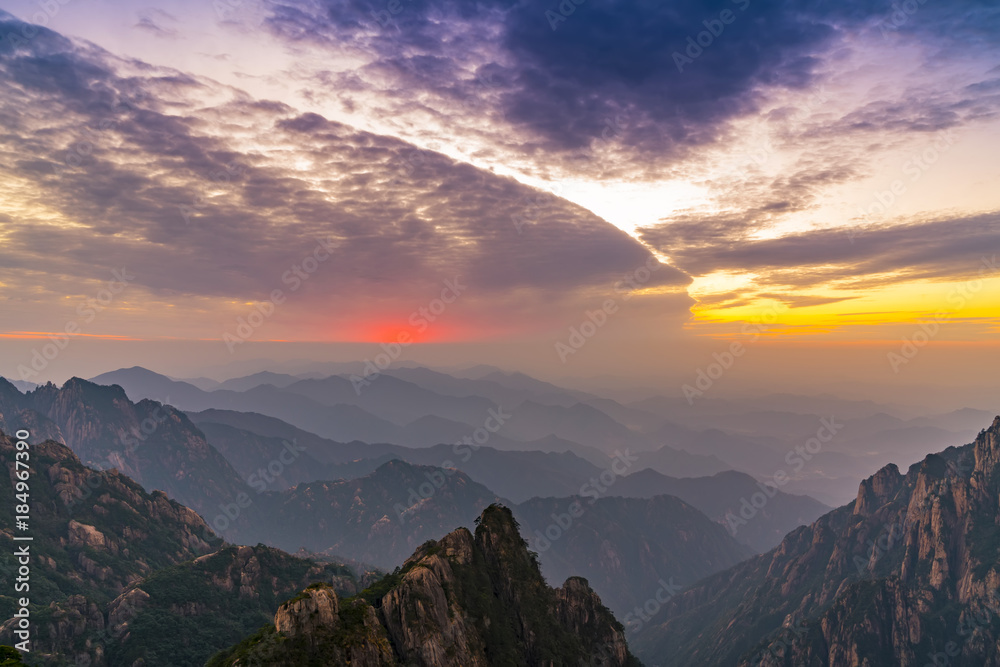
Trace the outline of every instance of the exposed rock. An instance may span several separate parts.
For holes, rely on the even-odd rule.
[[[277,631],[291,638],[317,636],[323,630],[334,632],[339,628],[339,601],[333,589],[326,585],[306,589],[303,594],[283,604],[275,614],[275,624]]]
[[[104,535],[93,526],[80,523],[74,520],[70,520],[68,525],[69,531],[69,544],[72,546],[79,546],[83,545],[92,547],[96,549],[104,549],[106,546],[106,541]]]
[[[571,578],[561,589],[551,590],[541,577],[535,557],[527,549],[511,513],[505,508],[494,504],[482,513],[475,534],[461,527],[439,541],[422,544],[403,567],[356,598],[340,601],[330,588],[315,586],[281,607],[275,617],[275,625],[217,657],[209,665],[351,665],[357,667],[419,666],[424,667],[489,667],[493,665],[519,665],[624,667],[640,664],[629,654],[622,628],[582,578]]]
[[[1000,422],[1000,417],[971,444],[930,455],[901,475],[889,465],[862,483],[856,500],[789,534],[778,548],[711,577],[672,599],[660,623],[646,629],[637,640],[643,658],[666,665],[683,664],[798,667],[802,665],[859,667],[945,665],[1000,665],[1000,511]]]
[[[871,477],[861,482],[854,507],[854,514],[866,516],[892,499],[901,486],[904,479],[895,464],[888,464]]]

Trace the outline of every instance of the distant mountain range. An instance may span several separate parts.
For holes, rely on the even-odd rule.
[[[186,383],[138,367],[118,370],[93,378],[100,384],[120,384],[132,400],[150,398],[192,412],[216,409],[273,416],[304,430],[340,442],[388,443],[416,448],[457,442],[483,429],[491,405],[513,417],[489,437],[488,446],[504,450],[570,451],[600,467],[603,459],[625,445],[635,451],[659,451],[661,456],[643,464],[671,477],[696,477],[728,470],[742,471],[765,480],[779,471],[792,473],[783,491],[810,495],[829,505],[838,505],[851,499],[860,481],[871,471],[893,461],[906,465],[956,442],[968,442],[991,414],[969,409],[937,414],[826,395],[809,396],[775,395],[740,399],[707,398],[692,405],[684,399],[656,396],[625,404],[603,396],[557,386],[520,373],[506,373],[490,366],[443,372],[406,364],[386,370],[358,395],[350,382],[351,373],[362,372],[357,363],[319,365],[300,375],[264,372],[221,382],[199,378]],[[785,458],[815,435],[822,419],[833,419],[843,427],[801,469],[790,470]]]
[[[42,385],[25,392],[0,378],[0,430],[29,429],[34,446],[34,520],[39,536],[37,589],[51,604],[36,609],[39,655],[53,664],[66,657],[96,665],[201,665],[223,647],[214,664],[261,658],[281,643],[291,656],[340,655],[371,665],[407,664],[417,646],[471,660],[535,660],[554,651],[589,652],[594,636],[613,649],[609,664],[634,664],[623,637],[648,665],[912,665],[941,654],[963,664],[988,664],[1000,646],[997,588],[1000,584],[1000,417],[972,443],[927,456],[903,475],[891,464],[861,483],[854,502],[837,509],[734,469],[689,478],[665,473],[714,460],[675,448],[633,449],[625,443],[608,454],[552,434],[530,441],[492,434],[483,442],[420,446],[327,439],[273,415],[217,408],[188,413],[152,400],[132,401],[123,388],[72,378],[61,387]],[[462,379],[408,368],[404,374],[451,393],[477,388],[499,397],[531,387],[536,398],[522,400],[528,431],[552,418],[554,431],[571,435],[575,419],[603,430],[597,438],[607,447],[616,437],[645,437],[632,407],[617,404],[627,427],[602,410],[524,377]],[[841,424],[849,448],[876,436],[903,447],[907,432],[916,442],[934,442],[979,413],[972,411],[904,421],[876,413]],[[772,452],[780,427],[764,438],[718,430],[700,431],[663,422],[653,428],[685,447],[734,448],[751,442],[749,458]],[[288,406],[319,404],[316,386],[339,387],[341,381],[315,377],[300,393],[284,391],[304,380],[268,375],[232,384],[241,388],[263,379],[289,383],[197,393],[228,396],[270,393]],[[478,410],[493,399],[436,393],[405,417],[453,398]],[[0,547],[13,549],[11,517],[0,519]],[[11,464],[14,443],[0,438],[0,463]],[[413,421],[439,429],[449,418],[426,414]],[[520,536],[492,552],[488,535],[508,535]],[[412,382],[398,378],[385,389],[408,395]],[[0,593],[0,611],[13,611],[14,599]],[[329,415],[362,407],[322,405]],[[538,403],[542,390],[567,405]],[[489,586],[496,598],[472,595],[477,586]],[[556,610],[555,620],[541,621],[541,609]],[[388,571],[404,566],[380,582],[375,570]],[[11,636],[9,622],[0,629],[0,641]],[[544,630],[555,644],[531,638]],[[801,431],[810,419],[788,419]],[[539,588],[543,577],[563,588]],[[493,622],[521,629],[493,631]]]
[[[618,611],[641,594],[642,574],[664,573],[681,585],[734,563],[751,553],[719,525],[676,498],[660,497],[623,504],[607,496],[608,474],[617,485],[631,468],[598,467],[568,452],[503,451],[482,447],[465,461],[447,445],[423,449],[328,441],[272,418],[212,410],[195,416],[249,425],[274,435],[263,435],[216,421],[200,423],[220,442],[220,450],[186,414],[148,400],[133,405],[118,386],[105,387],[74,378],[60,389],[50,384],[24,396],[11,387],[4,395],[7,415],[19,408],[18,421],[30,415],[53,436],[78,447],[91,465],[129,470],[150,489],[159,488],[202,513],[212,531],[233,543],[266,544],[292,552],[320,554],[340,561],[361,562],[391,570],[419,545],[460,525],[471,526],[478,513],[494,502],[505,502],[531,528],[545,531],[552,518],[541,501],[513,502],[470,477],[463,467],[504,488],[546,496],[566,506],[574,496],[592,492],[598,499],[594,511],[550,551],[539,554],[547,575],[586,572]],[[566,548],[595,531],[613,530],[618,536],[615,547],[627,561],[645,553],[629,582],[616,580],[619,564],[612,560],[594,561],[588,551]],[[639,507],[659,507],[663,514],[653,534],[630,517]],[[161,419],[143,433],[141,416],[147,413]],[[78,503],[92,503],[93,494],[81,486]],[[129,433],[138,433],[144,439],[132,449]],[[429,461],[432,466],[404,461]]]
[[[676,496],[696,508],[715,521],[723,524],[736,540],[749,546],[759,553],[777,546],[788,532],[801,525],[807,525],[831,509],[825,505],[808,496],[788,494],[773,486],[769,487],[744,473],[733,471],[720,472],[710,477],[686,478],[673,478],[651,469],[644,469],[629,475],[618,481],[608,493],[635,498],[650,498],[663,495]],[[767,498],[759,509],[761,493]]]
[[[121,386],[132,400],[147,398],[164,402],[193,413],[211,409],[256,413],[281,419],[301,429],[340,442],[388,443],[418,447],[450,443],[481,433],[490,438],[484,443],[499,449],[535,449],[545,441],[592,461],[626,447],[641,450],[661,449],[664,445],[622,424],[601,411],[564,393],[556,394],[545,385],[540,389],[525,376],[518,384],[533,387],[535,391],[508,387],[489,380],[442,379],[437,373],[430,383],[451,393],[443,394],[389,374],[380,375],[358,394],[348,377],[335,376],[297,381],[280,388],[266,383],[240,391],[221,389],[208,391],[138,367],[115,371],[92,378],[93,383]],[[675,475],[710,474],[730,467],[713,457],[674,451],[672,461]],[[497,413],[509,416],[502,425],[488,421]],[[476,396],[475,390],[485,390],[491,397]],[[555,400],[555,404],[543,403],[539,400]]]

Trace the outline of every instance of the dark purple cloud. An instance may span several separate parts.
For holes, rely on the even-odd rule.
[[[593,289],[605,288],[649,259],[649,251],[631,237],[576,205],[394,138],[372,134],[273,102],[251,100],[239,91],[228,91],[229,101],[206,109],[203,99],[226,97],[227,89],[211,81],[146,66],[144,77],[118,75],[121,63],[108,54],[43,29],[22,48],[0,55],[0,150],[10,158],[3,166],[11,178],[26,179],[45,196],[44,209],[73,225],[53,225],[29,219],[5,225],[6,238],[0,254],[4,282],[39,266],[61,279],[102,279],[112,267],[135,267],[137,283],[158,294],[227,297],[241,302],[266,298],[288,268],[313,251],[319,239],[334,239],[335,256],[306,288],[308,303],[419,303],[445,279],[460,275],[479,300],[522,293],[521,307],[557,310],[559,302],[577,310]],[[651,284],[683,287],[689,278],[668,266],[657,272]],[[228,131],[232,118],[254,137],[249,150]],[[0,34],[16,25],[13,19],[0,17]]]
[[[520,148],[527,153],[585,151],[606,134],[610,123],[620,123],[613,139],[639,160],[673,160],[725,136],[728,121],[758,112],[762,92],[776,89],[803,90],[815,82],[817,70],[848,31],[876,44],[898,35],[927,42],[936,51],[996,45],[1000,29],[1000,10],[993,1],[971,0],[947,4],[916,0],[901,4],[889,1],[683,0],[666,3],[648,0],[527,1],[490,0],[474,3],[440,0],[385,2],[373,0],[315,0],[301,4],[271,3],[271,30],[292,42],[310,41],[335,51],[363,51],[373,62],[354,76],[391,72],[397,77],[396,90],[381,92],[413,101],[421,90],[463,103],[445,113],[501,119],[520,131]],[[846,127],[937,129],[952,126],[973,112],[960,109],[962,102],[913,99],[894,106],[878,102],[841,122]],[[902,18],[893,16],[905,4]]]

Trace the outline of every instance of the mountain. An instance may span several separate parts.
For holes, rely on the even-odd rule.
[[[107,646],[108,662],[113,665],[143,665],[147,667],[200,667],[222,647],[232,644],[270,620],[280,605],[304,587],[320,582],[341,595],[354,595],[361,589],[353,572],[345,565],[302,559],[263,545],[228,547],[196,559],[161,569],[131,586],[109,605],[107,632],[118,639]]]
[[[302,379],[296,376],[282,373],[276,373],[267,371],[263,371],[247,376],[229,379],[217,384],[213,389],[219,389],[235,391],[245,391],[264,384],[269,384],[280,389],[286,387]]]
[[[218,388],[221,384],[221,382],[207,377],[200,376],[193,378],[189,377],[185,378],[177,378],[171,377],[170,380],[185,382],[205,391],[211,391]]]
[[[116,385],[121,386],[132,401],[147,399],[170,404],[182,409],[198,403],[207,392],[188,382],[173,379],[138,366],[104,373],[89,379],[92,383],[102,385]]]
[[[789,447],[786,443],[775,439],[731,434],[715,428],[696,430],[667,421],[647,436],[673,449],[706,456],[712,456],[726,463],[730,469],[734,468],[760,475],[768,475],[785,464],[783,458]]]
[[[513,416],[505,426],[504,434],[524,441],[551,435],[592,447],[608,453],[627,447],[634,449],[651,449],[652,445],[643,435],[626,427],[599,410],[583,403],[576,403],[570,406],[546,405],[530,400],[526,400],[510,409]]]
[[[336,376],[298,381],[282,389],[267,383],[240,392],[221,389],[207,392],[138,367],[104,374],[94,380],[121,385],[131,399],[169,396],[172,405],[192,413],[213,410],[254,413],[279,419],[295,427],[338,442],[389,443],[413,447],[450,443],[485,432],[493,448],[514,450],[571,451],[599,466],[607,456],[627,447],[639,451],[660,448],[659,459],[646,464],[674,476],[706,475],[733,467],[714,457],[672,449],[657,440],[627,427],[592,405],[576,401],[567,406],[543,404],[529,399],[514,405],[495,404],[489,399],[473,395],[456,397],[432,391],[387,373],[376,378],[358,394],[349,378]],[[437,386],[449,383],[439,375],[425,369],[411,369],[410,378],[428,378]],[[550,387],[569,395],[566,390],[523,376],[515,387],[501,390],[518,393],[520,385]],[[492,420],[495,414],[508,415],[501,426]],[[451,390],[465,379],[452,378]],[[637,412],[612,402],[620,411]],[[255,430],[232,422],[230,426]]]
[[[34,414],[45,418],[38,424],[47,427],[44,432],[32,432],[34,442],[43,437],[57,438],[72,449],[85,465],[103,469],[116,468],[148,489],[160,489],[173,498],[202,513],[216,513],[218,505],[228,503],[248,489],[225,457],[212,447],[185,414],[171,407],[149,400],[132,403],[119,386],[103,386],[72,377],[61,388],[49,383],[25,394],[0,390],[0,411],[6,413],[20,408],[22,414]]]
[[[658,449],[638,452],[639,466],[643,468],[651,468],[665,475],[675,477],[697,477],[714,474],[723,471],[732,469],[732,466],[713,455],[706,455],[694,454],[665,445]]]
[[[385,373],[446,395],[459,397],[470,396],[482,396],[499,405],[511,406],[529,400],[548,405],[570,407],[579,402],[598,409],[625,425],[643,431],[651,429],[662,423],[663,419],[654,414],[625,406],[613,400],[539,381],[522,374],[505,375],[492,372],[481,379],[459,377],[421,367],[388,369]]]
[[[318,581],[334,586],[338,593],[352,595],[362,587],[347,566],[295,557],[268,547],[224,546],[198,514],[157,491],[148,494],[139,484],[117,471],[96,471],[85,467],[71,450],[59,443],[48,441],[31,446],[30,589],[17,595],[29,595],[33,630],[31,664],[112,666],[142,664],[148,667],[193,667],[270,619],[281,603],[303,587]],[[0,517],[0,545],[8,555],[26,543],[14,541],[14,516],[6,511]],[[0,433],[0,466],[12,468],[17,451],[15,441]],[[0,618],[11,619],[16,607],[13,589],[0,590]],[[6,499],[15,496],[10,475],[1,475],[0,491]],[[13,641],[14,620],[0,625],[0,642]],[[3,559],[4,580],[13,579],[15,569],[13,559]],[[81,489],[91,491],[86,500],[81,499]]]
[[[710,577],[672,599],[665,612],[635,638],[640,653],[653,664],[752,665],[917,665],[930,664],[997,665],[1000,661],[1000,600],[997,596],[1000,569],[1000,416],[970,444],[927,456],[902,475],[895,465],[888,465],[860,484],[856,500],[789,534],[777,548]]]
[[[809,524],[832,509],[808,496],[788,494],[773,485],[764,485],[745,473],[733,471],[724,471],[709,477],[677,478],[666,476],[652,469],[643,469],[619,479],[609,493],[613,495],[640,498],[648,498],[665,494],[678,497],[699,510],[715,521],[724,524],[736,540],[753,548],[756,553],[764,552],[778,545],[787,533],[800,526]],[[758,501],[762,492],[766,500]]]
[[[623,629],[582,578],[571,578],[556,590],[545,585],[536,560],[521,537],[511,511],[496,505],[486,508],[476,522],[475,535],[461,527],[439,540],[421,545],[399,570],[355,598],[342,599],[327,586],[310,587],[278,609],[272,625],[212,659],[210,667],[258,664],[295,667],[311,664],[383,667],[402,665],[435,665],[441,667],[485,667],[489,665],[548,665],[555,667],[594,664],[615,667],[639,665],[627,648]]]
[[[578,401],[565,389],[561,395],[557,386],[543,387],[540,392],[538,387],[510,387],[491,379],[476,379],[459,377],[427,368],[419,367],[405,368],[389,368],[384,374],[405,380],[443,395],[458,397],[478,396],[486,398],[497,404],[506,405],[518,404],[527,398],[557,397],[558,404],[569,405]]]
[[[146,480],[176,464],[189,484],[169,487],[192,498],[191,505],[205,508],[214,530],[234,542],[263,543],[290,551],[304,550],[393,568],[420,544],[443,534],[456,525],[471,526],[479,511],[503,497],[463,472],[462,466],[524,497],[529,491],[544,493],[548,500],[528,500],[514,508],[532,530],[546,532],[557,508],[573,503],[575,496],[604,493],[611,473],[612,485],[624,480],[609,459],[602,469],[570,453],[510,452],[484,447],[466,450],[467,457],[446,444],[419,450],[396,446],[335,443],[295,429],[273,418],[216,411],[210,415],[220,420],[246,421],[270,433],[265,435],[217,422],[204,422],[209,438],[182,414],[149,400],[132,405],[119,386],[104,387],[76,379],[59,390],[49,385],[19,398],[48,411],[69,435],[66,440],[85,452],[107,456],[108,444],[148,409],[171,417],[146,437],[146,451],[169,457],[137,458],[132,468]],[[614,608],[623,611],[644,601],[649,582],[663,576],[674,585],[690,583],[750,554],[715,523],[678,499],[662,495],[652,499],[603,498],[577,522],[577,531],[551,549],[540,549],[546,574],[562,579],[575,573],[586,573]],[[215,452],[209,460],[232,458],[233,465],[206,467],[217,479],[198,477],[189,469],[200,453]],[[388,461],[348,459],[358,452],[409,457],[431,465],[417,465],[394,458]],[[226,481],[233,495],[217,495],[220,481]],[[304,480],[316,474],[341,476],[346,479]],[[593,540],[600,535],[616,535],[612,544]],[[207,443],[217,439],[220,451]]]
[[[350,462],[367,457],[381,455],[382,451],[375,446],[361,441],[344,442],[320,436],[275,417],[259,413],[217,409],[210,409],[199,412],[189,411],[187,413],[192,422],[204,429],[211,429],[213,425],[227,426],[238,431],[252,432],[256,436],[292,441],[305,448],[311,458],[329,464]],[[233,432],[220,430],[219,433],[228,436]]]
[[[322,379],[301,380],[285,388],[287,392],[306,396],[320,403],[328,405],[347,404],[357,405],[382,418],[397,424],[405,424],[424,416],[432,415],[470,425],[479,425],[487,418],[489,409],[498,407],[491,400],[478,396],[455,397],[443,395],[390,375],[380,375],[369,380],[367,384],[359,389],[350,377],[332,376]]]
[[[290,439],[261,436],[256,433],[222,424],[208,422],[197,425],[211,443],[234,467],[244,482],[260,490],[284,490],[301,482],[319,479],[337,479],[343,476],[360,476],[371,471],[367,465],[340,470],[340,466],[321,463],[311,456],[307,447],[300,445],[294,437]],[[363,470],[358,474],[350,474],[356,470]]]
[[[37,383],[27,381],[19,380],[10,380],[11,384],[19,390],[19,391],[24,392],[30,391],[38,386]]]
[[[202,411],[208,409],[234,410],[244,412],[255,412],[284,420],[308,431],[339,441],[363,440],[367,442],[393,442],[399,439],[401,432],[400,426],[376,416],[356,405],[341,404],[331,405],[318,402],[302,394],[291,393],[269,384],[259,385],[245,391],[222,390],[204,391],[188,383],[180,382],[138,367],[106,373],[93,378],[95,383],[120,385],[132,400],[136,401],[147,398],[170,404],[184,411]]]
[[[532,498],[511,507],[526,529],[525,535],[534,545],[537,535],[551,534],[553,523],[574,505],[587,509],[578,517],[564,519],[575,525],[565,538],[536,546],[546,576],[560,581],[573,574],[587,576],[615,612],[623,613],[646,600],[648,585],[664,576],[676,585],[686,585],[748,557],[754,552],[733,540],[724,527],[677,498],[661,494],[651,499],[598,498],[591,509],[591,496],[617,492],[601,485],[602,470],[569,453],[503,452],[482,447],[463,462],[448,445],[424,449],[395,448],[394,458],[361,478],[303,482],[279,493],[262,493],[253,498],[252,525],[226,534],[232,540],[252,543],[260,540],[287,550],[299,549],[362,561],[389,569],[397,564],[417,545],[446,531],[450,525],[471,525],[479,510],[498,499],[494,486],[523,495],[527,488],[546,489],[548,498]],[[247,434],[228,426],[203,423],[207,433],[229,430],[234,444],[257,452],[263,440],[274,451],[287,451],[288,441]],[[295,476],[357,471],[375,462],[362,460],[349,463],[288,466]],[[615,474],[611,489],[628,480]],[[254,467],[250,465],[241,470],[247,475]]]
[[[415,466],[399,460],[390,460],[368,475],[357,479],[303,483],[282,493],[270,492],[257,495],[254,499],[253,525],[237,529],[233,534],[238,541],[251,542],[261,541],[291,551],[301,548],[391,568],[401,562],[421,543],[445,533],[456,525],[471,525],[482,509],[499,499],[492,491],[472,481],[462,472],[425,466]]]
[[[209,410],[189,415],[216,448],[225,455],[249,484],[265,477],[269,463],[281,458],[290,459],[289,448],[299,451],[301,457],[294,465],[274,466],[281,473],[266,475],[274,481],[271,490],[282,490],[302,482],[347,479],[368,475],[388,460],[397,459],[414,464],[460,469],[472,479],[511,501],[520,502],[534,496],[573,495],[591,478],[599,475],[611,462],[604,454],[591,449],[591,458],[586,460],[560,447],[564,442],[553,437],[521,446],[537,446],[543,451],[499,450],[491,446],[470,446],[462,443],[416,448],[388,444],[340,443],[311,434],[274,418],[254,414]],[[492,444],[502,440],[493,435],[488,441]]]
[[[147,493],[140,485],[116,471],[99,472],[86,468],[72,451],[60,443],[48,441],[31,446],[30,513],[31,556],[30,595],[33,624],[38,634],[32,639],[35,652],[42,655],[65,651],[87,633],[104,630],[107,618],[104,609],[129,585],[159,569],[200,556],[219,547],[221,541],[212,535],[203,520],[192,510],[168,499],[162,492]],[[0,544],[7,555],[25,543],[15,541],[14,512],[0,513]],[[0,433],[0,463],[6,471],[13,468],[17,450],[14,440]],[[11,619],[16,608],[13,586],[0,591],[0,618]],[[0,474],[0,491],[4,498],[14,498],[13,476]],[[11,641],[12,621],[0,626],[0,641]],[[13,580],[13,559],[4,559],[5,573]],[[81,503],[80,496],[88,491],[93,500]]]
[[[512,508],[531,548],[538,553],[544,575],[550,581],[561,581],[573,575],[585,577],[619,618],[627,618],[634,608],[643,606],[658,587],[665,586],[673,593],[709,575],[729,567],[751,556],[753,552],[733,539],[723,527],[680,499],[671,496],[662,495],[648,499],[609,497],[534,498]]]

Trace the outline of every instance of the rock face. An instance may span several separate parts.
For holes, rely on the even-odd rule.
[[[283,604],[275,615],[275,626],[277,631],[291,638],[317,636],[323,628],[334,628],[339,622],[339,599],[331,587],[319,586],[305,590],[303,595]]]
[[[360,587],[347,566],[294,557],[268,546],[224,546],[197,514],[158,491],[150,493],[117,470],[100,472],[85,468],[73,452],[57,442],[43,442],[31,448],[31,533],[31,610],[35,633],[32,639],[32,664],[58,665],[171,667],[202,664],[217,651],[271,620],[280,603],[314,581],[324,581],[344,596],[356,593]],[[0,549],[9,555],[16,548],[13,512],[0,512]],[[15,464],[15,441],[0,433],[0,465],[6,471]],[[0,620],[12,618],[15,607],[12,588],[0,591]],[[11,475],[0,475],[0,497],[13,498]],[[13,622],[0,624],[0,644],[13,641]],[[0,573],[5,581],[12,576],[11,559],[0,559]]]
[[[50,438],[69,447],[85,465],[102,470],[116,469],[150,490],[158,489],[208,517],[218,514],[220,504],[229,504],[242,493],[253,493],[230,464],[206,439],[184,414],[167,405],[148,399],[133,404],[119,385],[103,386],[73,377],[60,388],[50,383],[23,394],[4,379],[0,377],[0,428],[9,433],[21,428],[30,429],[32,445]]]
[[[647,628],[636,640],[640,655],[652,664],[673,665],[691,664],[790,667],[802,665],[847,666],[1000,665],[1000,417],[971,444],[930,455],[901,475],[894,465],[887,466],[862,483],[856,500],[789,534],[778,548],[711,577],[672,599],[659,624]]]
[[[279,608],[273,625],[214,658],[209,665],[349,665],[360,667],[416,665],[426,667],[490,667],[496,665],[518,665],[630,667],[640,665],[628,651],[622,627],[582,578],[570,578],[561,589],[548,588],[540,574],[535,555],[528,551],[509,509],[493,504],[481,514],[475,534],[463,528],[421,546],[401,568],[354,598],[341,601],[329,587],[313,586]]]
[[[107,606],[128,587],[159,569],[185,561],[218,548],[221,541],[210,534],[201,518],[192,510],[168,499],[162,492],[146,493],[140,485],[115,471],[95,472],[84,467],[74,453],[59,443],[49,441],[33,446],[31,452],[31,529],[34,540],[31,545],[32,568],[31,579],[32,600],[45,601],[45,605],[32,610],[38,633],[33,642],[33,656],[57,656],[87,664],[105,665],[106,649],[87,639],[107,630]],[[0,546],[6,554],[15,549],[13,513],[0,512]],[[5,470],[13,468],[16,452],[15,441],[0,432],[0,465]],[[0,617],[7,619],[13,615],[13,589],[0,592]],[[12,476],[0,474],[0,494],[5,498],[13,498]],[[10,641],[10,622],[0,626],[0,641]],[[83,489],[91,499],[87,503],[76,503]]]

